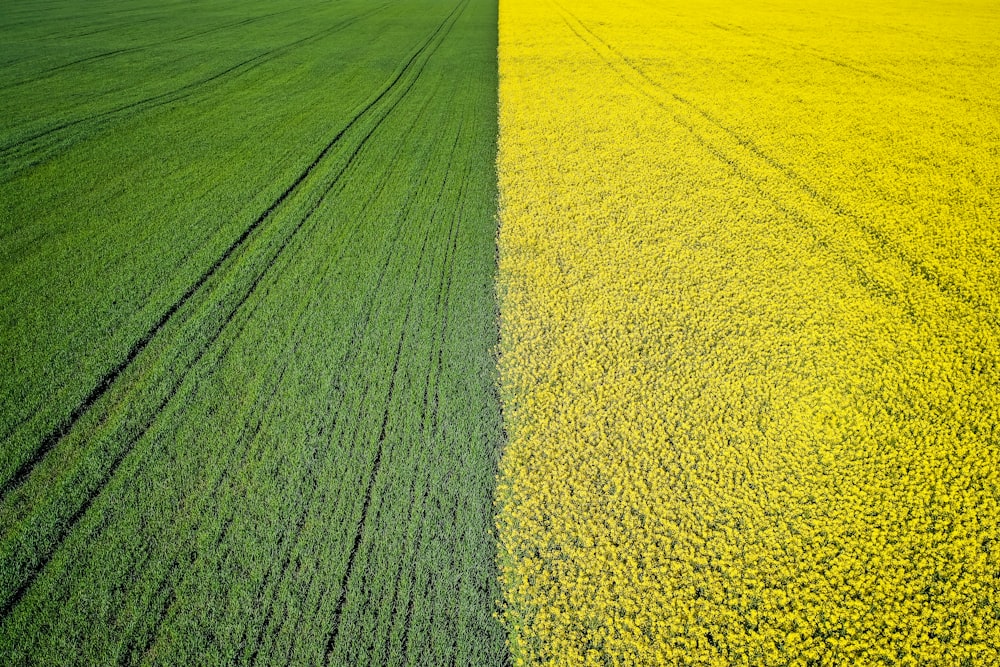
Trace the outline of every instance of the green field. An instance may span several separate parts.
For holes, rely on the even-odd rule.
[[[0,652],[3,664],[505,664],[505,633],[494,615],[498,597],[492,495],[503,432],[495,386],[496,74],[497,7],[486,0],[388,2],[263,0],[151,1],[11,0],[0,5],[0,323],[0,439]]]

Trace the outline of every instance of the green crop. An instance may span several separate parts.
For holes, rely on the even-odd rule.
[[[491,497],[503,433],[495,379],[496,7],[488,2],[412,0],[388,3],[212,0],[194,5],[136,0],[111,4],[24,0],[0,8],[0,349],[6,367],[0,382],[0,650],[6,664],[498,664],[508,660],[503,631],[493,612],[498,591]]]

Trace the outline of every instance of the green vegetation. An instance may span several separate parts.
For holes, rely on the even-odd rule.
[[[0,645],[5,664],[497,664],[507,661],[503,630],[493,614],[497,591],[491,497],[503,430],[495,388],[495,273],[496,6],[481,0],[402,0],[390,3],[214,0],[201,3],[13,0],[0,7],[0,349],[6,367],[0,381]]]

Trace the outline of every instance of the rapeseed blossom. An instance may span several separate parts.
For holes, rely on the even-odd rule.
[[[900,3],[768,3],[537,2],[502,0],[500,32],[500,230],[501,376],[509,443],[501,465],[497,503],[506,614],[517,664],[588,665],[980,665],[1000,663],[1000,214],[1000,9],[984,1],[915,10]]]

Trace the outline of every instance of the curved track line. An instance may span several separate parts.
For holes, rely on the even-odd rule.
[[[293,8],[230,23],[164,40],[142,44],[136,46],[120,48],[76,59],[65,63],[40,70],[28,78],[7,83],[0,87],[0,91],[7,91],[13,88],[40,81],[50,77],[61,71],[75,66],[107,59],[119,55],[139,52],[156,47],[183,41],[208,34],[257,22],[267,18],[291,12],[300,8]]]
[[[294,48],[337,32],[384,9],[389,3],[380,6],[305,37],[256,55],[209,76],[168,91],[114,108],[71,120],[34,133],[0,147],[0,158],[12,161],[29,159],[26,163],[12,166],[6,174],[8,178],[25,169],[40,164],[58,154],[59,150],[42,155],[37,154],[48,148],[60,148],[64,150],[77,142],[65,140],[60,147],[58,136],[44,143],[37,143],[67,129],[90,123],[97,125],[105,121],[119,117],[132,117],[130,111],[143,112],[191,97],[202,87],[231,75],[240,76],[253,70]],[[36,159],[31,161],[31,155],[36,155]]]

